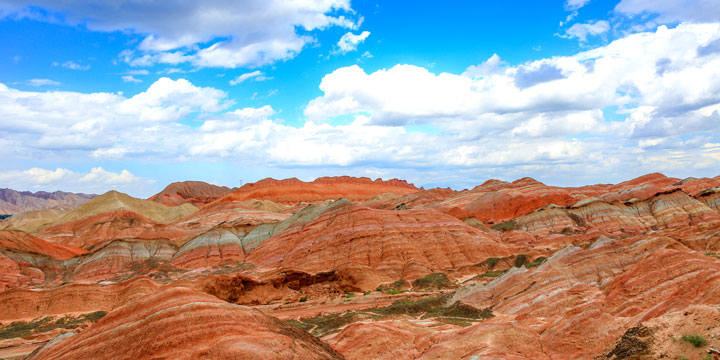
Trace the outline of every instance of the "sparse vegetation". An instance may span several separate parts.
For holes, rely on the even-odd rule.
[[[6,339],[22,337],[26,337],[35,334],[39,334],[47,332],[57,328],[68,329],[74,329],[79,327],[88,322],[96,322],[107,314],[103,310],[91,313],[81,315],[77,317],[64,317],[56,319],[49,317],[39,318],[29,322],[14,322],[0,329],[0,339]]]
[[[504,232],[512,230],[518,230],[520,227],[515,220],[509,220],[504,222],[496,224],[490,227],[493,229],[503,232]]]
[[[353,292],[345,292],[346,299],[347,298],[351,298],[355,297],[355,293]]]
[[[409,292],[409,290],[408,290],[390,289],[388,290],[386,290],[385,293],[392,295],[394,295],[402,293]]]
[[[526,264],[528,261],[528,256],[524,254],[520,254],[516,256],[514,262],[514,266],[519,268]]]
[[[525,265],[527,268],[536,267],[540,265],[546,261],[548,259],[545,257],[538,257],[532,261],[525,264]]]
[[[392,284],[378,286],[377,291],[382,292],[389,294],[397,294],[409,291],[401,288],[409,288],[410,284],[406,281],[402,279],[394,281]]]
[[[307,301],[307,297],[305,296],[304,296],[300,298],[299,301],[300,302],[305,302]]]
[[[413,288],[436,288],[439,290],[443,288],[452,286],[455,284],[449,280],[447,276],[443,273],[433,273],[424,277],[414,280],[412,284]]]
[[[7,214],[0,214],[0,220],[3,220],[8,218],[12,216],[13,215]]]
[[[698,335],[683,335],[680,340],[687,342],[691,344],[695,347],[701,347],[707,344],[707,341],[702,337]]]
[[[486,258],[483,262],[474,265],[478,267],[487,266],[487,270],[492,270],[500,261],[501,259],[496,257]]]
[[[716,258],[720,258],[720,254],[713,252],[708,252],[704,254],[707,256]]]
[[[435,318],[439,321],[460,326],[468,326],[474,321],[487,319],[494,316],[489,308],[485,309],[479,309],[457,302],[447,307],[447,302],[451,299],[453,294],[445,294],[438,296],[425,298],[414,301],[404,300],[399,300],[386,307],[373,308],[357,312],[351,311],[340,314],[331,314],[299,320],[287,320],[288,324],[309,332],[317,336],[322,336],[351,323],[365,319],[380,319],[392,315],[403,315],[420,316],[424,318]]]
[[[501,270],[499,271],[489,271],[482,274],[477,275],[472,279],[475,279],[485,277],[497,277],[502,275],[508,271],[506,270]]]

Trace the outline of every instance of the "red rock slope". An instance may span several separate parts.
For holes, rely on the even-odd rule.
[[[346,176],[338,177],[322,177],[310,182],[304,182],[295,178],[282,180],[266,179],[243,186],[234,192],[217,201],[241,201],[254,199],[261,200],[270,200],[277,203],[290,204],[302,202],[311,202],[344,198],[353,201],[363,201],[385,193],[392,193],[404,195],[418,191],[419,189],[403,180],[393,179],[385,181],[378,179],[374,181],[364,177],[359,178]]]
[[[65,260],[87,252],[81,249],[69,246],[63,246],[46,241],[21,231],[12,231],[4,230],[0,232],[0,246],[6,248],[50,256],[56,259]]]
[[[393,279],[414,279],[438,271],[447,271],[478,263],[490,257],[511,256],[511,251],[499,242],[498,235],[475,229],[452,217],[430,209],[406,210],[401,211],[377,210],[349,203],[338,202],[338,206],[332,207],[303,226],[293,226],[265,241],[248,255],[246,261],[262,267],[275,268],[288,268],[313,273],[334,270],[350,264],[357,264],[379,272]]]
[[[342,359],[330,347],[302,330],[294,328],[251,308],[230,304],[211,296],[186,288],[169,288],[143,298],[114,310],[94,325],[78,334],[37,350],[29,359],[270,359]]]
[[[201,181],[184,181],[182,182],[175,182],[170,184],[157,194],[147,199],[169,206],[175,206],[187,203],[200,207],[218,199],[232,192],[233,189],[223,186],[212,185]]]

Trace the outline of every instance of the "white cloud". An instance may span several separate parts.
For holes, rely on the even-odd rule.
[[[76,172],[63,168],[52,170],[40,168],[32,168],[25,170],[16,170],[0,171],[0,180],[4,185],[14,189],[29,190],[47,190],[51,191],[61,189],[68,191],[85,192],[104,192],[113,189],[130,189],[134,186],[151,184],[153,180],[138,177],[124,169],[117,173],[105,170],[101,167],[91,168],[89,173]]]
[[[123,53],[120,57],[135,66],[147,66],[157,63],[175,64],[185,62],[202,67],[226,67],[231,68],[263,65],[292,58],[315,39],[308,32],[325,29],[332,26],[355,29],[360,22],[350,4],[350,0],[287,1],[282,0],[212,1],[194,1],[172,0],[157,2],[123,0],[110,2],[82,1],[61,2],[49,0],[26,1],[21,0],[1,5],[6,15],[13,14],[17,17],[31,17],[46,21],[62,19],[71,24],[84,24],[92,31],[126,31],[145,36],[135,51]],[[48,15],[41,11],[36,11],[37,7],[50,10]],[[63,16],[53,17],[56,12]]]
[[[472,65],[467,68],[463,75],[470,77],[480,77],[494,75],[504,73],[505,69],[504,68],[509,64],[503,60],[496,54],[494,54],[483,63],[478,65]]]
[[[129,75],[124,75],[122,76],[121,77],[123,82],[140,83],[142,82],[142,80],[134,77],[135,76]]]
[[[254,79],[256,81],[263,81],[272,79],[272,77],[268,77],[262,72],[258,70],[255,71],[241,74],[234,79],[229,81],[230,86],[231,85],[236,85],[250,79]]]
[[[720,20],[720,2],[712,0],[687,0],[683,1],[667,0],[622,0],[615,6],[615,11],[624,15],[631,16],[640,16],[648,14],[657,15],[657,21],[662,23],[671,22],[715,22]]]
[[[60,85],[60,82],[48,79],[32,79],[27,81],[28,85],[33,86],[39,87],[40,86],[56,86]]]
[[[135,69],[133,70],[127,71],[127,75],[148,75],[149,73],[149,71],[144,69]]]
[[[566,0],[565,5],[565,9],[569,11],[574,11],[579,9],[583,7],[588,4],[591,0]]]
[[[577,38],[581,42],[586,42],[589,36],[597,36],[605,33],[609,31],[610,27],[608,22],[604,20],[599,20],[599,21],[584,23],[576,23],[566,30],[564,35],[558,35],[561,37],[570,39]]]
[[[337,53],[345,54],[349,52],[356,51],[359,44],[365,41],[366,38],[370,35],[370,31],[364,31],[357,35],[348,32],[341,37],[337,44]]]
[[[115,173],[104,170],[102,167],[91,168],[91,172],[79,178],[79,181],[84,182],[98,183],[110,185],[122,184],[126,184],[135,182],[141,179],[132,174],[127,170],[123,169],[120,173]]]
[[[77,62],[73,61],[68,61],[61,63],[57,62],[53,62],[52,65],[56,67],[61,66],[68,69],[74,70],[78,70],[82,71],[89,70],[91,66],[89,65],[83,65]]]

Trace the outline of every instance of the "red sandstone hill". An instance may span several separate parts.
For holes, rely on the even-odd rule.
[[[182,182],[175,182],[165,187],[162,191],[148,199],[168,206],[176,206],[188,203],[200,207],[216,200],[232,192],[234,189],[223,186],[212,185],[201,181],[184,181]]]
[[[294,328],[251,308],[230,304],[211,296],[186,288],[169,288],[147,296],[114,310],[94,325],[77,335],[68,337],[56,343],[51,343],[30,355],[29,359],[252,359],[341,359],[342,357],[320,340],[299,329]]]
[[[259,200],[270,200],[277,203],[290,204],[302,202],[312,202],[343,198],[353,201],[364,201],[385,193],[404,195],[418,191],[419,189],[403,180],[393,179],[385,181],[379,179],[373,180],[363,177],[358,178],[346,176],[338,177],[322,177],[310,182],[304,182],[296,178],[277,180],[269,178],[254,183],[247,184],[217,201],[241,201],[254,199]]]
[[[490,257],[503,257],[511,254],[507,247],[500,243],[497,235],[480,231],[452,217],[430,209],[396,211],[372,209],[339,201],[336,206],[331,207],[302,226],[292,226],[262,243],[247,257],[247,261],[260,267],[293,269],[313,273],[337,270],[341,267],[351,266],[357,269],[358,284],[364,276],[390,280],[404,279],[413,280],[434,272],[447,272],[478,263]],[[363,291],[374,289],[379,283],[370,283],[363,285]]]
[[[81,249],[70,246],[64,246],[52,243],[36,237],[21,231],[12,231],[2,230],[0,233],[0,246],[11,249],[45,255],[52,257],[56,259],[65,260],[75,256],[86,253],[86,251]]]

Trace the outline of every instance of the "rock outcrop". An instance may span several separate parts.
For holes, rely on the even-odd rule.
[[[208,295],[186,288],[169,288],[144,297],[116,309],[92,326],[76,335],[37,350],[28,359],[139,359],[143,358],[194,359],[226,359],[231,358],[254,359],[342,359],[329,346],[301,330],[294,328],[251,308],[230,304]]]
[[[509,256],[512,252],[499,242],[497,235],[482,232],[452,217],[433,210],[407,210],[401,211],[377,210],[348,203],[340,203],[325,210],[303,226],[292,226],[262,243],[247,257],[247,261],[260,267],[294,269],[312,273],[335,270],[342,265],[353,263],[363,265],[383,273],[394,279],[413,279],[438,271],[443,272],[478,263],[490,257]]]
[[[181,182],[175,182],[170,184],[157,194],[149,198],[148,200],[160,203],[169,206],[176,206],[188,203],[197,207],[201,207],[222,197],[232,192],[233,189],[223,186],[219,186],[199,181],[185,181]]]
[[[264,179],[257,182],[244,185],[232,193],[218,200],[223,201],[268,200],[283,204],[293,204],[303,202],[312,202],[344,198],[353,201],[364,201],[385,193],[390,193],[404,195],[418,191],[419,189],[403,180],[392,179],[385,181],[378,179],[374,181],[365,177],[358,178],[346,176],[338,177],[322,177],[310,182],[304,182],[295,178],[282,180]]]

